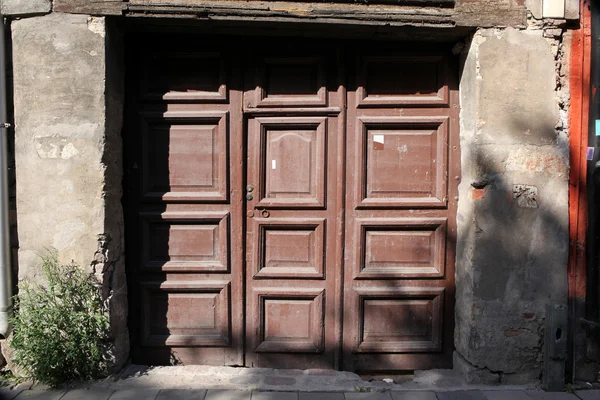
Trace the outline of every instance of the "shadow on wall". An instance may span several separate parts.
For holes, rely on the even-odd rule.
[[[556,103],[554,62],[547,44],[541,36],[536,40],[508,30],[501,39],[491,35],[485,39],[486,49],[476,40],[466,60],[461,82],[462,130],[461,134],[462,172],[458,218],[457,269],[456,350],[475,380],[518,384],[541,379],[544,354],[544,331],[547,305],[567,305],[568,207],[568,141],[559,122],[559,109]],[[548,68],[531,71],[528,60],[539,55],[539,64],[549,63]]]

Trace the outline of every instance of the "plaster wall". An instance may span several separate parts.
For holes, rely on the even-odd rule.
[[[544,346],[543,339],[546,304],[567,305],[568,211],[568,140],[566,133],[564,98],[567,88],[560,86],[561,41],[542,29],[518,30],[510,28],[505,30],[485,29],[477,31],[466,50],[461,80],[461,133],[462,179],[459,190],[456,290],[455,368],[460,370],[473,382],[500,383],[517,383],[535,381],[541,377]]]
[[[111,47],[105,19],[76,15],[54,13],[45,16],[13,21],[12,26],[14,82],[15,139],[19,249],[19,279],[36,280],[41,272],[39,255],[48,250],[56,251],[62,263],[76,263],[96,274],[103,286],[104,295],[110,305],[114,342],[114,361],[117,366],[125,361],[128,353],[127,304],[122,237],[123,223],[121,205],[121,157],[120,138],[122,119],[122,80],[117,69],[119,59],[107,61],[107,55],[120,54]]]

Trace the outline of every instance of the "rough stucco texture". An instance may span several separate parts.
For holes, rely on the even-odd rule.
[[[465,61],[461,83],[461,132],[462,176],[458,216],[456,327],[456,343],[455,368],[470,369],[472,381],[489,381],[495,378],[505,383],[515,383],[537,380],[542,370],[544,316],[546,304],[567,304],[568,203],[568,145],[556,129],[560,116],[555,90],[556,82],[555,61],[550,42],[542,37],[542,31],[520,31],[508,29],[504,31],[481,30],[474,36]]]
[[[22,15],[33,14],[50,13],[52,6],[52,0],[0,0],[0,10],[3,15]]]
[[[95,273],[102,283],[105,297],[109,300],[115,344],[116,363],[121,363],[127,357],[126,290],[123,262],[120,167],[120,122],[118,110],[118,84],[106,84],[107,39],[104,19],[55,13],[45,16],[19,20],[12,23],[14,73],[15,145],[17,180],[17,202],[19,241],[19,279],[37,279],[41,271],[39,255],[47,248],[56,250],[62,263],[74,262]],[[107,112],[112,115],[107,122]]]

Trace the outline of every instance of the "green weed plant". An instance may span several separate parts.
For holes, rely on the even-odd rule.
[[[109,319],[102,300],[100,289],[94,277],[75,265],[60,265],[55,254],[42,257],[42,266],[45,282],[41,284],[22,282],[19,286],[19,294],[15,298],[15,311],[12,319],[13,331],[11,346],[14,352],[14,363],[25,371],[36,381],[55,387],[69,381],[79,381],[100,378],[107,374],[108,366],[107,347],[109,335]]]

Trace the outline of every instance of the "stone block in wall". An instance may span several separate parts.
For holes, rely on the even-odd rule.
[[[526,5],[527,9],[531,12],[532,16],[536,19],[541,19],[543,18],[542,11],[542,6],[543,0],[526,0]]]
[[[580,0],[566,0],[565,11],[565,19],[572,20],[578,20],[580,17]]]
[[[104,18],[94,18],[83,15],[53,13],[48,15],[12,21],[12,43],[14,79],[15,156],[17,180],[17,210],[19,249],[19,279],[35,280],[41,275],[39,255],[49,248],[57,252],[62,263],[73,262],[96,274],[103,286],[103,293],[109,305],[117,366],[126,360],[128,351],[127,308],[123,250],[121,196],[121,168],[122,80],[112,58],[110,34]]]
[[[557,18],[561,19],[565,17],[565,0],[543,0],[542,14],[544,18]]]
[[[52,0],[0,0],[0,13],[7,16],[21,16],[33,14],[45,14],[50,12],[52,8]]]

